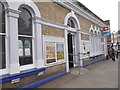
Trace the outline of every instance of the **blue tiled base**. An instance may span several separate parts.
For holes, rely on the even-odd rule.
[[[85,67],[98,62],[106,60],[106,58],[101,58],[103,59],[99,59],[88,63],[83,65],[83,67]]]
[[[49,82],[58,78],[61,76],[65,75],[66,73],[67,75],[67,72],[64,72],[60,73],[50,77],[44,79],[33,83],[22,87],[17,90],[21,90],[27,88],[34,88]]]
[[[38,69],[34,69],[23,71],[17,74],[10,75],[8,74],[9,75],[0,76],[0,83],[3,83],[14,79],[21,78],[31,75],[36,74],[40,72],[44,72],[45,70],[45,68],[42,68]]]

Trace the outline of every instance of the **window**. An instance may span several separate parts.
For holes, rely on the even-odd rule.
[[[75,25],[71,17],[70,19],[69,17],[67,25],[70,27],[75,28]]]
[[[20,7],[19,9],[21,12],[18,19],[18,36],[19,42],[18,40],[19,44],[19,60],[20,66],[24,65],[33,64],[33,57],[32,42],[33,37],[32,28],[32,15],[31,14],[26,8]]]
[[[5,9],[2,3],[0,1],[0,69],[5,69],[6,67],[6,47],[5,49],[6,42],[5,44],[6,38],[5,40],[6,35],[5,24]]]
[[[59,61],[64,60],[64,44],[61,42],[48,42],[47,40],[46,45],[46,57],[47,63],[51,63]]]
[[[90,34],[91,32],[91,40],[90,38],[91,42],[91,53],[94,53],[94,46],[95,48],[94,41],[94,37],[93,30],[91,30]]]

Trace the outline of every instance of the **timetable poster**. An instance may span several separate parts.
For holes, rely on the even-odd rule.
[[[56,43],[57,55],[57,60],[63,60],[64,58],[64,44],[62,43]]]
[[[46,55],[47,63],[51,63],[56,61],[55,58],[55,42],[46,42]]]

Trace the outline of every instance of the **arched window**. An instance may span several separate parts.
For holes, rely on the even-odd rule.
[[[0,3],[0,69],[5,69],[6,67],[6,50],[5,46],[6,42],[5,44],[6,39],[5,41],[6,34],[5,25],[5,8],[1,2]]]
[[[91,37],[90,35],[91,45],[91,53],[94,53],[94,47],[95,49],[94,40],[94,34],[93,30],[90,31]]]
[[[99,46],[98,50],[100,51],[97,52],[102,53],[102,47],[101,38],[101,34],[99,30],[98,32],[98,48]]]
[[[32,40],[33,36],[32,29],[32,16],[30,12],[30,11],[23,7],[20,7],[19,10],[21,11],[18,19],[18,35],[19,41],[20,39],[23,44],[23,56],[22,54],[20,55],[19,56],[19,61],[21,66],[24,65],[33,64],[33,59],[32,50],[33,52],[32,47]]]
[[[97,31],[95,31],[94,40],[94,51],[96,55],[98,52],[98,40]]]
[[[69,18],[68,21],[67,25],[70,27],[75,28],[75,26],[74,22],[72,18]]]
[[[30,12],[25,8],[19,8],[20,12],[21,11],[18,21],[18,29],[19,29],[18,33],[21,35],[32,35],[32,16]]]

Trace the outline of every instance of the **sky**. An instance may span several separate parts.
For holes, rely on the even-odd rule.
[[[77,0],[79,1],[88,8],[99,17],[103,20],[110,20],[110,26],[111,32],[117,32],[118,30],[118,3],[120,0]]]

